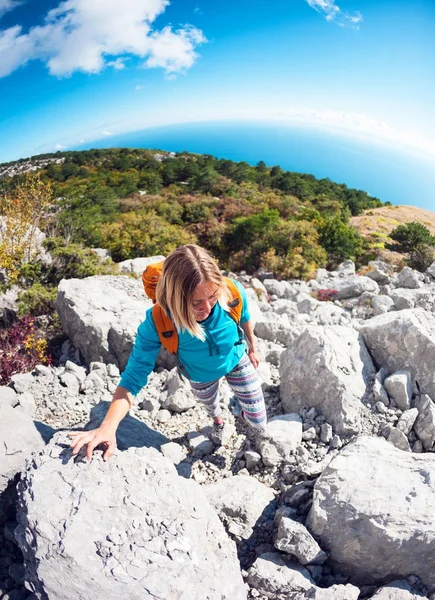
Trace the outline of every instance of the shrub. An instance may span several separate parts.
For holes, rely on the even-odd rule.
[[[136,213],[125,213],[121,215],[116,223],[111,223],[102,227],[101,231],[103,246],[109,250],[115,261],[120,261],[132,258],[161,254],[165,255],[181,245],[197,242],[195,236],[178,225],[171,225],[153,211]]]
[[[320,301],[334,301],[338,295],[338,291],[334,289],[318,289],[315,298]]]
[[[335,266],[344,260],[350,259],[355,260],[362,252],[364,243],[362,238],[356,229],[343,221],[338,217],[327,217],[318,222],[317,227],[321,244],[328,254],[328,262],[331,267]]]
[[[62,278],[83,278],[97,275],[118,274],[118,267],[110,260],[101,261],[99,257],[89,248],[85,248],[80,244],[74,243],[68,244],[63,238],[58,237],[54,238],[48,238],[42,243],[53,259],[54,260],[44,275],[44,279],[52,285],[57,285]]]
[[[55,311],[54,303],[57,293],[56,287],[45,286],[38,282],[27,289],[19,293],[18,298],[18,312],[19,316],[29,315],[36,316],[51,314]]]
[[[414,250],[410,252],[408,262],[408,266],[419,271],[423,272],[434,262],[435,258],[435,247],[431,245],[427,244],[419,244]]]
[[[24,182],[18,185],[12,194],[3,194],[0,198],[0,245],[0,269],[4,270],[7,283],[12,284],[18,281],[20,268],[24,263],[32,261],[38,255],[38,247],[35,237],[36,231],[47,209],[52,201],[52,192],[51,185],[42,181],[39,174],[31,174],[26,176]]]
[[[0,330],[0,385],[7,385],[10,381],[13,374],[32,371],[37,364],[51,363],[51,358],[46,355],[47,347],[47,341],[38,335],[35,325],[35,320],[28,315],[22,319],[18,320],[8,329]]]
[[[431,235],[430,231],[422,223],[416,222],[412,222],[400,225],[389,234],[394,243],[385,245],[387,249],[403,253],[410,253],[417,250],[419,246],[424,245],[435,246],[435,237]]]

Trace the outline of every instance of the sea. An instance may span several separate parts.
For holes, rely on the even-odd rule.
[[[318,178],[328,178],[337,183],[344,183],[349,187],[363,190],[384,202],[388,201],[395,205],[409,205],[435,211],[435,162],[399,150],[389,145],[381,144],[368,139],[355,138],[346,133],[319,129],[309,126],[293,125],[280,122],[218,121],[169,125],[150,128],[108,137],[81,145],[75,149],[122,147],[145,148],[177,152],[184,151],[211,155],[236,161],[245,161],[253,165],[262,160],[269,166],[279,165],[286,170],[312,174]]]

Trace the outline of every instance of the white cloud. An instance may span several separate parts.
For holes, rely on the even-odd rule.
[[[126,68],[126,63],[125,65],[126,58],[117,58],[116,60],[107,62],[107,66],[112,67],[116,70],[121,70]]]
[[[358,11],[352,14],[343,11],[335,4],[335,0],[305,0],[309,6],[313,8],[319,12],[323,12],[327,21],[329,22],[333,22],[342,27],[350,27],[355,29],[359,29],[359,24],[362,22],[363,18],[362,14]]]
[[[12,10],[21,4],[22,4],[22,0],[0,0],[0,17],[7,12],[11,11]]]
[[[67,146],[60,144],[56,144],[55,146],[55,150],[62,150],[67,148]]]
[[[113,133],[109,131],[105,130],[100,133],[104,136],[109,136],[113,135]]]
[[[31,28],[28,33],[24,33],[19,25],[0,31],[0,77],[8,75],[20,66],[35,58],[46,62],[51,75],[68,76],[75,72],[98,73],[107,65],[118,69],[125,68],[125,60],[132,56],[142,58],[147,68],[159,67],[170,73],[190,68],[197,57],[195,48],[206,40],[202,32],[193,26],[187,25],[175,31],[169,25],[161,30],[152,30],[153,21],[167,8],[170,0],[65,0],[47,14],[43,25]],[[0,0],[3,4],[11,0]]]

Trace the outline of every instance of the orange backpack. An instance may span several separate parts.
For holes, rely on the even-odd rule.
[[[153,319],[162,345],[172,354],[177,354],[178,350],[178,334],[176,329],[173,324],[171,319],[161,306],[156,301],[156,287],[162,272],[163,266],[163,261],[158,263],[154,263],[147,266],[142,275],[142,279],[146,295],[153,300],[154,304],[152,311]],[[238,326],[240,322],[243,306],[241,294],[236,284],[229,278],[225,277],[224,280],[231,296],[231,300],[228,304],[230,315]]]

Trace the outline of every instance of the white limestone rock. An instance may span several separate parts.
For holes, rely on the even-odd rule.
[[[308,570],[292,561],[283,554],[268,552],[259,556],[248,572],[247,581],[251,587],[270,600],[357,600],[360,592],[358,588],[352,585],[334,585],[329,588],[321,588],[316,586]]]
[[[16,392],[13,388],[6,386],[0,386],[0,407],[7,404],[13,408],[18,404],[18,396]]]
[[[299,562],[304,566],[311,564],[323,564],[327,557],[309,531],[300,523],[290,518],[282,517],[279,521],[278,529],[275,537],[274,544],[277,549],[288,554],[295,556]]]
[[[292,413],[284,415],[278,415],[270,419],[266,427],[266,438],[258,440],[258,446],[263,462],[266,466],[274,466],[284,461],[288,460],[292,452],[299,447],[302,441],[302,420],[298,414]]]
[[[252,536],[254,527],[261,519],[265,520],[273,515],[275,508],[274,491],[251,476],[237,475],[203,487],[209,502],[215,509],[228,532],[236,538],[247,540]]]
[[[144,318],[145,310],[152,306],[152,302],[146,299],[141,281],[127,276],[96,276],[88,278],[63,280],[59,283],[56,307],[63,330],[73,342],[74,346],[80,350],[87,362],[98,361],[116,364],[122,371],[125,367],[132,348],[138,326]]]
[[[374,316],[388,312],[394,307],[394,300],[390,296],[381,294],[376,296],[374,296],[371,300],[372,307],[373,309]]]
[[[413,384],[410,372],[406,370],[400,370],[387,377],[384,382],[384,386],[389,396],[393,399],[400,410],[405,411],[410,408],[413,388]]]
[[[421,273],[418,272],[407,266],[405,266],[399,274],[397,281],[397,286],[403,288],[415,289],[422,286],[421,277]]]
[[[380,315],[365,321],[360,327],[360,332],[364,338],[371,355],[377,365],[387,368],[390,374],[402,370],[410,371],[412,379],[419,382],[422,392],[435,398],[435,315],[428,313],[422,309],[418,308]]]
[[[169,372],[166,383],[167,394],[162,397],[161,403],[163,408],[178,413],[183,412],[196,405],[196,399],[187,380],[183,380],[179,377],[176,367]]]
[[[286,412],[298,412],[306,405],[318,408],[339,435],[359,432],[361,425],[361,419],[364,409],[361,400],[366,392],[366,387],[375,374],[373,363],[362,338],[355,330],[343,326],[323,327],[309,326],[292,345],[282,354],[280,367],[282,404]]]
[[[372,292],[376,294],[379,293],[379,286],[374,280],[364,276],[356,276],[356,275],[342,280],[334,281],[334,289],[338,291],[337,298],[340,299],[356,298],[365,292]]]
[[[43,438],[36,428],[32,418],[23,411],[17,408],[13,408],[5,402],[0,403],[0,494],[5,490],[8,484],[24,467],[26,459],[30,458],[31,454],[43,448],[45,444]]]
[[[424,449],[428,451],[432,449],[435,443],[435,404],[428,395],[424,394],[420,398],[416,403],[416,407],[418,411],[418,416],[415,422],[414,427],[416,434],[423,445]]]
[[[430,589],[435,589],[435,526],[433,518],[433,508],[435,501],[435,457],[428,454],[416,454],[399,450],[381,438],[361,437],[348,445],[330,462],[317,481],[314,487],[313,503],[306,525],[319,542],[322,548],[329,553],[331,562],[339,572],[349,576],[355,584],[380,583],[399,574],[403,577],[413,574],[419,576]]]
[[[161,599],[202,600],[207,597],[229,600],[246,600],[246,590],[240,573],[234,543],[228,538],[218,517],[208,502],[201,488],[194,482],[178,476],[174,466],[153,448],[130,449],[115,455],[106,463],[95,454],[90,463],[73,460],[64,435],[60,434],[34,462],[29,464],[19,486],[19,503],[17,539],[25,558],[26,580],[39,597],[55,598],[59,600],[79,600],[83,598],[102,598],[116,600],[128,596],[129,600]],[[219,569],[210,569],[210,565],[219,565]]]
[[[118,263],[118,267],[121,272],[135,273],[139,276],[141,276],[146,267],[151,264],[161,262],[166,258],[162,255],[156,255],[158,256],[146,257],[141,257],[133,259],[129,259]]]
[[[370,600],[422,600],[427,597],[423,594],[413,592],[411,587],[406,580],[396,580],[383,587],[376,591],[374,595],[370,597]]]

